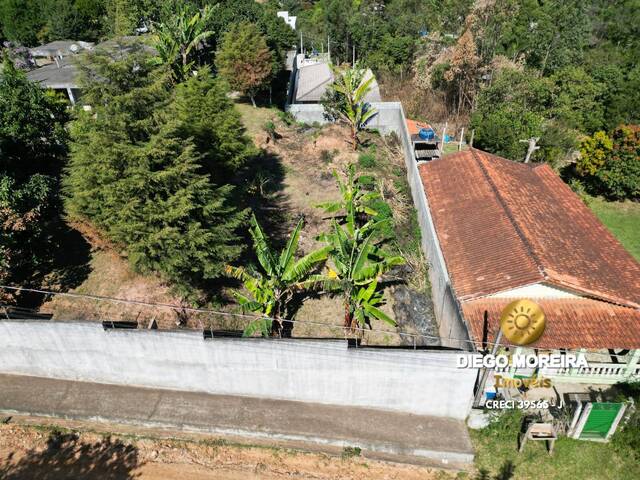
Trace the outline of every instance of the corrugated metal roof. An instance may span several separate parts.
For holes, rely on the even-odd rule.
[[[329,64],[322,62],[302,66],[298,69],[295,82],[294,102],[310,102],[319,103],[328,87],[333,82],[334,77]],[[380,102],[381,98],[379,88],[377,81],[374,77],[370,90],[365,97],[365,102]],[[367,69],[364,76],[365,80],[373,76],[372,70]]]
[[[64,58],[50,64],[31,71],[27,73],[27,77],[30,81],[39,83],[45,87],[55,89],[78,88],[78,70],[71,60]]]
[[[328,85],[333,82],[333,74],[328,64],[324,63],[315,63],[317,64],[307,65],[300,68],[297,73],[296,80],[295,100],[299,102],[319,102],[325,92]]]

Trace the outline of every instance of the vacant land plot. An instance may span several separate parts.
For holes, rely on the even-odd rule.
[[[350,146],[348,128],[337,125],[316,126],[299,124],[274,108],[256,108],[239,102],[238,107],[247,131],[261,153],[248,166],[247,180],[242,186],[247,192],[251,207],[272,242],[278,244],[285,242],[289,233],[301,217],[306,222],[300,238],[301,253],[305,254],[319,246],[318,235],[330,229],[332,218],[316,205],[335,200],[340,196],[334,173],[344,178],[347,166],[354,163],[359,173],[372,179],[371,187],[379,191],[393,220],[388,232],[393,239],[385,247],[407,258],[407,265],[397,268],[384,278],[387,303],[382,309],[399,323],[398,329],[376,321],[364,339],[365,343],[384,345],[438,344],[437,331],[433,317],[426,263],[420,250],[420,234],[407,182],[403,156],[397,140],[374,133],[363,134],[363,146],[356,152]],[[73,224],[74,233],[82,238],[83,256],[68,250],[70,259],[84,257],[84,271],[74,284],[52,284],[51,289],[83,294],[189,307],[196,305],[172,294],[170,286],[156,276],[135,274],[117,247],[104,241],[99,234],[86,225]],[[249,318],[218,315],[196,314],[185,311],[59,296],[46,299],[40,310],[53,313],[56,320],[69,319],[135,321],[143,328],[155,320],[159,328],[204,328],[243,330]],[[293,337],[343,337],[343,305],[340,296],[310,295],[299,304]],[[229,313],[240,312],[230,293],[230,281],[218,285],[217,301],[206,306]],[[247,253],[237,264],[252,263],[250,241],[247,237]],[[429,336],[425,338],[398,335],[398,332]]]
[[[399,336],[397,332],[426,335],[430,337],[415,339],[417,345],[437,344],[437,333],[432,311],[426,264],[420,249],[420,234],[406,177],[404,158],[397,139],[370,133],[363,134],[363,144],[357,152],[352,150],[347,127],[338,125],[313,126],[296,123],[270,109],[256,109],[242,105],[241,112],[255,143],[264,153],[264,164],[255,163],[256,177],[262,181],[255,187],[267,200],[268,209],[260,211],[261,221],[268,225],[272,238],[283,240],[301,216],[306,220],[300,243],[302,253],[307,253],[320,245],[316,237],[330,228],[332,217],[316,206],[321,203],[339,199],[339,193],[333,172],[344,179],[347,166],[354,163],[359,174],[371,177],[374,186],[386,203],[393,220],[390,230],[394,239],[385,247],[403,255],[407,260],[407,265],[397,269],[386,279],[385,295],[389,302],[382,309],[399,323],[399,330],[378,322],[373,323],[373,329],[365,334],[365,342],[384,345],[414,344],[414,337]],[[307,298],[298,310],[293,336],[330,337],[343,336],[342,322],[343,316],[342,300],[337,296],[323,296],[319,298]],[[265,128],[255,130],[256,118],[260,118],[263,124],[271,122],[276,131],[270,132]]]

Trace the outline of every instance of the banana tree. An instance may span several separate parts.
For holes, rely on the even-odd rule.
[[[344,301],[344,326],[354,331],[369,325],[372,319],[378,319],[395,327],[395,321],[378,308],[386,302],[379,286],[379,281],[384,273],[388,272],[392,267],[406,263],[401,256],[393,255],[376,245],[374,239],[378,229],[384,221],[370,220],[361,227],[357,227],[352,219],[342,226],[334,219],[331,232],[318,236],[330,247],[327,273],[320,275],[312,275],[305,283],[321,283],[326,290],[342,293]]]
[[[329,246],[314,251],[296,260],[299,238],[304,222],[302,218],[293,230],[285,247],[279,254],[273,250],[254,215],[252,215],[250,233],[252,238],[254,251],[261,269],[229,266],[225,267],[227,274],[242,281],[247,294],[238,291],[232,292],[243,310],[260,313],[263,317],[250,323],[244,332],[244,336],[251,336],[259,331],[263,336],[276,335],[282,331],[282,320],[286,315],[288,305],[292,299],[295,291],[305,287],[305,281],[319,264],[328,258]]]
[[[366,71],[356,65],[341,72],[338,68],[333,68],[334,77],[335,79],[330,88],[330,95],[334,97],[334,111],[330,113],[345,121],[349,126],[351,131],[351,138],[353,149],[357,150],[359,143],[358,133],[365,128],[368,122],[378,113],[365,98],[371,90],[374,79],[373,74],[366,78]]]
[[[206,26],[212,15],[213,9],[207,5],[201,10],[194,11],[194,9],[186,4],[178,6],[178,11],[170,15],[166,15],[166,19],[156,27],[157,40],[155,47],[163,63],[170,65],[177,81],[182,81],[187,77],[193,65],[192,56],[193,51],[208,38],[214,35],[213,31],[207,30]]]
[[[333,175],[336,180],[340,193],[341,198],[339,200],[318,204],[317,207],[323,209],[326,213],[333,214],[340,212],[344,212],[344,217],[347,224],[356,224],[365,222],[368,216],[377,216],[379,213],[370,206],[372,202],[381,198],[379,193],[375,191],[367,191],[362,188],[361,177],[356,177],[354,164],[350,164],[347,168],[347,180],[343,182],[335,170],[333,171]]]

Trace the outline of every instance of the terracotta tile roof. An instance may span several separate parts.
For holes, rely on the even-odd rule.
[[[560,348],[575,349],[579,348],[596,349],[608,348],[619,349],[633,349],[640,348],[640,310],[616,305],[593,299],[583,298],[579,299],[537,299],[536,303],[540,305],[545,313],[546,321],[546,328],[541,338],[530,346],[538,348],[556,349]],[[470,327],[470,333],[476,342],[480,342],[484,339],[493,342],[499,329],[499,320],[502,309],[514,299],[482,298],[462,303],[463,314]],[[485,333],[484,320],[487,311],[488,336],[484,337]],[[507,339],[503,337],[502,344],[508,344]]]
[[[640,307],[640,266],[590,210],[548,166],[518,163],[473,149],[446,156],[440,160],[420,165],[420,172],[449,274],[457,297],[462,301],[542,281],[580,293],[631,307]]]

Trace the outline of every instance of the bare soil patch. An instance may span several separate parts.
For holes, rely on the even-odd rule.
[[[391,480],[424,480],[456,478],[454,473],[416,466],[395,464],[358,457],[338,457],[292,450],[230,444],[214,440],[192,441],[116,435],[43,426],[8,425],[0,425],[0,477],[6,480],[37,478],[43,480],[106,480],[139,479],[152,480],[169,479],[192,480],[209,479],[232,480],[268,480],[291,479],[342,480],[386,479]]]

